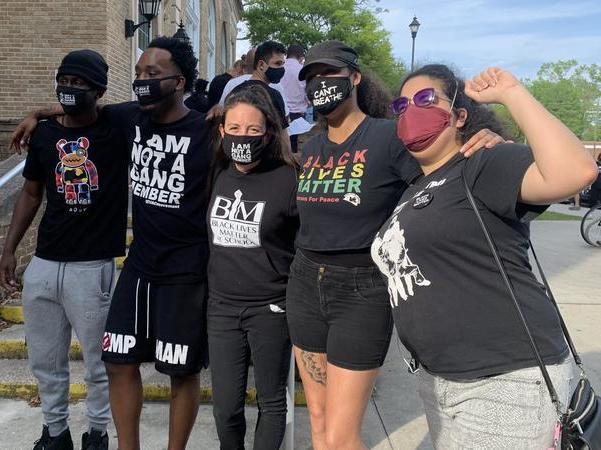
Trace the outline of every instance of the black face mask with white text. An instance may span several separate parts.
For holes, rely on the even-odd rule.
[[[132,84],[133,90],[138,99],[138,103],[141,105],[148,105],[160,102],[160,101],[176,92],[175,88],[172,90],[164,93],[161,88],[161,81],[171,79],[176,79],[181,76],[175,75],[157,79],[135,80]]]
[[[338,77],[315,77],[307,83],[306,90],[307,96],[316,111],[325,116],[329,114],[350,97],[353,87],[349,77],[343,76]]]
[[[244,165],[253,163],[260,160],[267,145],[265,141],[265,135],[252,136],[240,135],[233,135],[225,133],[223,137],[223,149],[227,157],[236,163]]]
[[[83,89],[64,86],[56,86],[56,92],[58,100],[66,115],[77,115],[89,109],[93,106],[95,97],[91,91],[95,91],[93,88],[89,89]]]

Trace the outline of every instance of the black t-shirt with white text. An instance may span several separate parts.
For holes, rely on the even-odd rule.
[[[459,154],[435,172],[421,178],[405,192],[395,211],[377,234],[372,247],[372,257],[387,280],[396,327],[401,340],[428,371],[447,379],[471,379],[499,374],[537,365],[529,342],[475,215],[467,199],[462,180],[462,168],[485,222],[490,230],[528,323],[546,364],[557,364],[568,355],[556,311],[532,272],[528,257],[529,224],[527,216],[541,212],[545,208],[519,203],[518,198],[524,174],[533,161],[532,153],[527,147],[511,144],[501,144],[490,150],[483,150],[468,159]]]
[[[301,224],[297,243],[299,248],[320,252],[369,249],[377,230],[390,215],[407,186],[420,174],[421,170],[396,135],[395,121],[366,117],[346,141],[340,144],[330,142],[325,131],[308,140],[302,147],[301,158],[301,173],[299,177],[297,200]]]
[[[200,281],[206,279],[206,265],[208,257],[208,244],[205,218],[207,201],[207,177],[211,159],[208,148],[208,128],[203,114],[193,110],[179,120],[168,124],[154,123],[148,114],[142,112],[136,102],[103,107],[103,112],[114,124],[125,130],[130,150],[130,173],[132,197],[133,241],[125,263],[156,283],[172,284]]]
[[[209,224],[209,233],[211,249],[208,276],[210,296],[221,301],[242,305],[251,303],[257,305],[284,301],[290,265],[294,255],[294,243],[299,224],[296,203],[297,172],[293,167],[277,162],[265,162],[248,173],[242,173],[232,166],[218,173],[213,186],[207,220]]]
[[[127,150],[125,136],[120,130],[111,127],[108,122],[101,118],[89,126],[72,128],[63,126],[54,119],[41,121],[32,135],[23,175],[26,179],[43,183],[46,193],[47,203],[38,231],[36,257],[55,261],[87,261],[111,258],[124,254],[127,217]]]

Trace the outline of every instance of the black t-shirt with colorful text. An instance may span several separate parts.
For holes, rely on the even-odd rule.
[[[297,199],[301,225],[297,244],[299,248],[320,252],[364,249],[369,247],[378,229],[390,215],[405,189],[422,172],[396,135],[395,121],[366,117],[353,133],[342,144],[330,142],[325,131],[310,139],[303,145],[301,159],[302,170],[299,179]]]
[[[151,281],[167,284],[199,281],[206,279],[206,265],[208,257],[208,243],[205,219],[207,202],[207,177],[211,159],[208,148],[208,127],[203,114],[193,110],[178,121],[166,124],[153,122],[148,114],[142,112],[136,102],[104,107],[103,112],[115,125],[123,128],[126,134],[130,153],[130,172],[132,199],[133,233],[134,237],[126,262],[133,269],[143,274]]]
[[[533,161],[532,153],[527,147],[511,144],[502,144],[490,150],[483,150],[468,159],[459,154],[435,172],[421,178],[405,192],[395,211],[377,234],[372,247],[372,257],[387,280],[397,332],[402,341],[428,371],[448,379],[472,379],[499,374],[537,365],[527,337],[475,214],[468,201],[462,179],[462,170],[475,198],[480,212],[492,235],[535,340],[546,363],[555,365],[568,355],[556,311],[532,272],[528,257],[529,239],[529,217],[546,209],[519,203],[519,193],[525,172]]]
[[[54,119],[41,121],[32,135],[23,175],[28,180],[42,182],[45,188],[47,203],[38,231],[36,256],[53,261],[86,261],[110,258],[124,254],[127,217],[127,150],[125,136],[120,130],[113,128],[105,119],[101,118],[89,126],[72,128],[63,126]]]

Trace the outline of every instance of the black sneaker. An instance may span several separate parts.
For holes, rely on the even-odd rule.
[[[101,431],[92,428],[91,433],[85,432],[82,436],[82,450],[108,450],[108,442],[109,440],[107,432],[103,435]]]
[[[73,445],[69,429],[67,429],[57,436],[55,437],[50,437],[47,425],[44,425],[42,434],[41,438],[37,440],[34,444],[33,450],[73,450]]]

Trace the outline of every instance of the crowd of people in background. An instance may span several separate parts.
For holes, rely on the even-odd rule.
[[[445,65],[431,64],[409,73],[393,96],[361,64],[361,55],[341,41],[326,41],[310,48],[265,41],[209,83],[197,77],[197,60],[189,43],[162,36],[153,40],[136,63],[133,89],[138,101],[101,106],[98,102],[107,89],[108,66],[101,55],[88,49],[68,53],[58,67],[56,93],[59,104],[30,113],[14,133],[13,146],[29,147],[22,186],[0,261],[0,284],[11,291],[17,288],[15,250],[46,198],[36,252],[23,277],[23,304],[30,365],[39,385],[44,428],[33,450],[72,450],[73,444],[68,424],[69,346],[73,329],[82,345],[86,369],[88,429],[82,434],[82,450],[108,449],[107,427],[112,413],[120,450],[141,449],[140,420],[144,396],[140,364],[150,362],[171,380],[168,449],[186,448],[200,403],[199,372],[210,366],[214,416],[221,450],[243,450],[246,431],[245,400],[249,367],[253,366],[259,412],[252,447],[258,450],[280,449],[286,429],[286,385],[291,354],[295,357],[309,411],[312,442],[314,450],[365,449],[360,433],[365,411],[394,332],[410,354],[435,448],[546,448],[552,445],[556,416],[551,399],[541,387],[541,374],[506,295],[465,194],[464,180],[493,232],[519,298],[528,307],[526,316],[563,405],[573,392],[575,370],[557,316],[528,264],[529,221],[551,203],[574,195],[597,178],[597,166],[574,134],[537,102],[510,72],[492,67],[465,81]],[[508,142],[488,103],[504,104],[526,136],[530,147]],[[306,117],[312,109],[322,124],[302,146],[287,130],[292,122]],[[121,274],[116,281],[114,258],[124,254],[130,185],[133,240]]]

